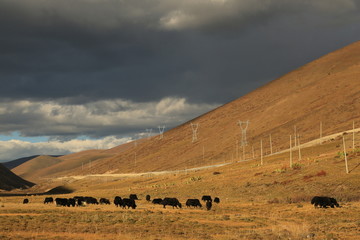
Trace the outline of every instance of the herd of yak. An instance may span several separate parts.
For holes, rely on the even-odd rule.
[[[55,200],[56,206],[68,206],[66,207],[84,206],[90,204],[105,204],[110,205],[110,200],[105,198],[100,198],[99,202],[96,198],[90,197],[84,197],[76,196],[72,198],[57,198],[54,200],[53,197],[46,197],[43,204],[54,203]],[[335,198],[320,196],[316,196],[312,198],[311,203],[316,208],[340,207],[340,206]],[[130,194],[128,198],[122,198],[118,196],[115,197],[113,202],[116,207],[128,208],[136,209],[137,206],[135,200],[139,200],[136,194]],[[182,205],[177,198],[171,198],[167,197],[163,199],[159,198],[151,199],[150,195],[146,195],[146,201],[161,205],[165,208],[167,206],[171,206],[174,208],[182,208]],[[201,204],[199,199],[189,199],[185,202],[187,207],[202,208],[202,204]],[[212,197],[208,195],[204,195],[201,200],[205,202],[205,206],[207,210],[211,210],[213,201]],[[216,203],[220,203],[220,199],[215,196],[214,201]],[[29,203],[29,199],[24,199],[23,202],[25,204]]]
[[[88,197],[76,196],[72,198],[58,198],[48,197],[44,198],[44,204],[54,203],[55,202],[57,206],[66,206],[68,207],[83,206],[91,204],[102,204],[111,205],[110,200],[105,198],[100,198],[99,201],[93,197]],[[116,196],[113,201],[113,202],[116,207],[128,208],[136,209],[137,206],[135,200],[139,200],[136,194],[130,194],[128,198],[121,198],[120,196]],[[182,205],[177,198],[171,198],[167,197],[163,199],[159,198],[151,199],[150,195],[146,195],[146,201],[151,202],[155,204],[163,205],[164,209],[167,206],[171,206],[174,208],[182,208]],[[189,199],[185,202],[187,207],[202,208],[202,204],[201,204],[199,199]],[[201,200],[205,202],[205,206],[207,210],[211,210],[213,201],[212,197],[208,195],[204,195]],[[215,203],[220,203],[220,199],[217,197],[215,197],[214,200]],[[22,203],[26,204],[29,203],[29,199],[25,198]]]

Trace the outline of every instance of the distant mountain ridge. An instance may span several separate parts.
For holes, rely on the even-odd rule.
[[[17,159],[2,163],[4,166],[11,170],[12,169],[32,159],[41,156],[39,155],[32,155],[34,156],[24,157]],[[53,157],[59,157],[63,155],[61,155],[49,155]]]
[[[21,189],[19,188],[25,189],[34,186],[35,184],[31,182],[25,180],[15,174],[5,167],[4,165],[0,164],[0,189],[5,190]]]
[[[32,159],[39,156],[40,155],[34,155],[33,156],[18,158],[20,159],[18,159],[13,160],[6,162],[1,163],[6,167],[11,170],[12,169]]]

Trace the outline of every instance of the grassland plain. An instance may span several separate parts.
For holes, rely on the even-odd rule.
[[[44,196],[34,195],[29,196],[30,203],[26,205],[21,204],[24,197],[2,197],[0,207],[0,239],[150,239],[212,239],[216,240],[245,239],[360,239],[360,148],[348,149],[349,174],[345,173],[344,158],[342,151],[342,138],[337,138],[320,145],[302,149],[302,160],[298,159],[296,150],[294,154],[294,168],[289,168],[289,153],[285,153],[268,156],[264,159],[264,164],[260,165],[259,158],[244,162],[236,162],[222,167],[172,174],[157,175],[145,174],[141,176],[121,178],[97,177],[80,179],[70,178],[52,179],[39,184],[36,189],[46,188],[52,185],[65,185],[76,190],[71,194],[53,196],[55,197],[71,197],[77,195],[112,198],[117,195],[125,197],[132,193],[138,194],[137,209],[121,209],[114,206],[93,205],[84,207],[69,208],[43,204]],[[206,194],[220,197],[220,204],[215,204],[209,212],[203,209],[171,209],[145,202],[146,193],[154,197],[176,197],[184,204],[187,198],[199,198]],[[326,195],[335,197],[343,208],[315,209],[309,202],[314,195]],[[345,135],[350,142],[351,137]],[[360,142],[357,136],[356,142]]]
[[[164,209],[160,206],[155,206],[142,202],[136,210],[118,209],[114,206],[95,206],[72,208],[65,208],[34,203],[26,206],[16,203],[8,203],[0,211],[0,239],[153,239],[286,239],[358,239],[360,235],[360,204],[356,202],[343,204],[343,208],[327,209],[315,209],[307,203],[285,204],[265,204],[229,202],[217,205],[210,211],[195,209]]]

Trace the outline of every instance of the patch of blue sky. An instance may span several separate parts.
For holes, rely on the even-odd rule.
[[[81,140],[85,140],[92,139],[90,137],[83,135],[79,136],[75,139]]]
[[[20,141],[35,143],[40,142],[46,142],[50,139],[46,136],[37,136],[33,137],[21,136],[20,132],[15,131],[10,134],[6,135],[0,135],[0,141],[21,140]]]

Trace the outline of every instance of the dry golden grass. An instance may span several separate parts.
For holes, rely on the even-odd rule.
[[[164,209],[160,206],[151,205],[142,200],[138,201],[139,208],[135,210],[125,210],[110,206],[93,206],[69,208],[38,204],[42,199],[38,197],[34,197],[31,204],[25,205],[18,203],[21,199],[15,198],[10,198],[4,207],[0,209],[0,239],[153,239],[280,239],[305,239],[314,236],[310,239],[356,239],[360,232],[360,221],[358,217],[360,213],[360,206],[358,202],[345,204],[343,208],[327,209],[315,209],[307,203],[287,204],[262,204],[233,202],[229,201],[215,205],[211,211],[196,209]]]
[[[174,174],[150,175],[122,178],[99,177],[80,179],[71,179],[53,180],[52,184],[59,185],[66,184],[77,191],[72,194],[55,196],[71,197],[77,195],[113,198],[117,195],[125,197],[132,193],[137,193],[140,199],[136,210],[125,210],[117,208],[113,205],[107,206],[93,206],[69,208],[41,204],[45,196],[29,196],[30,204],[26,205],[21,204],[24,197],[2,197],[3,207],[0,207],[0,239],[146,239],[212,239],[216,240],[247,239],[357,239],[360,234],[360,166],[359,150],[349,149],[348,158],[350,173],[345,173],[344,160],[342,154],[341,138],[323,144],[301,150],[303,159],[299,161],[294,151],[294,163],[298,164],[296,169],[289,168],[289,153],[285,153],[266,157],[261,167],[259,159],[235,163],[221,167]],[[222,203],[214,205],[211,211],[200,209],[174,209],[150,204],[145,201],[145,194],[150,194],[152,198],[159,197],[176,197],[184,204],[187,198],[199,198],[206,194],[220,197]],[[314,195],[326,195],[335,197],[343,208],[315,209],[309,202]],[[351,136],[347,136],[348,142]],[[360,140],[358,135],[356,141]]]

